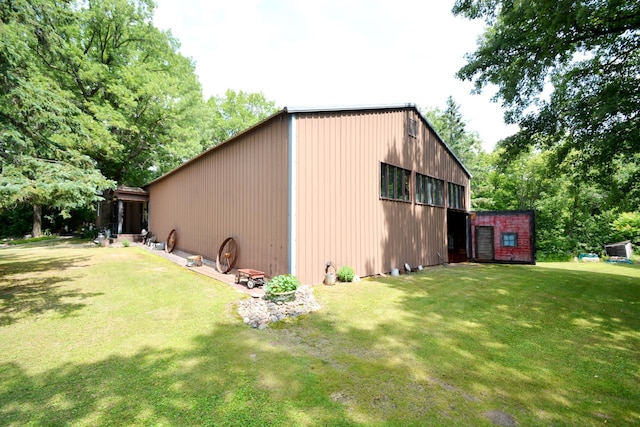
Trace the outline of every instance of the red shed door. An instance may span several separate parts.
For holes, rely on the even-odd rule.
[[[492,261],[494,258],[494,227],[488,226],[476,226],[475,232],[476,240],[476,256],[478,260],[483,261]]]

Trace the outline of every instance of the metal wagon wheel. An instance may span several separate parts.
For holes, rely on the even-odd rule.
[[[170,253],[174,251],[177,240],[177,234],[175,229],[172,229],[169,234],[167,238],[167,242],[165,248],[165,252]]]
[[[231,237],[227,237],[222,244],[219,249],[216,261],[218,271],[222,273],[227,273],[233,269],[236,263],[239,251],[239,247],[235,239]]]

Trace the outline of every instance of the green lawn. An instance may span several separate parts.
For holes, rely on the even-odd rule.
[[[362,425],[494,425],[640,425],[640,266],[566,263],[533,266],[475,265],[427,269],[420,274],[314,288],[321,310],[294,321],[277,324],[262,332],[245,326],[235,311],[235,302],[244,296],[230,287],[189,271],[140,248],[101,248],[80,244],[45,242],[0,249],[0,425],[152,425],[315,426]]]

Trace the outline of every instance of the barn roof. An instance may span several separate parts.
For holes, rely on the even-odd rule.
[[[438,140],[452,157],[453,157],[470,179],[472,176],[470,172],[438,133],[430,122],[420,111],[414,103],[399,103],[397,104],[361,105],[343,106],[305,107],[285,107],[277,112],[219,144],[209,148],[198,155],[190,159],[163,175],[145,185],[145,188],[171,175],[196,160],[223,146],[228,144],[251,132],[279,116],[289,114],[312,114],[367,111],[413,110],[419,116],[423,122],[436,136]]]

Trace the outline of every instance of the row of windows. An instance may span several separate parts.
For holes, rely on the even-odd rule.
[[[405,201],[411,201],[410,185],[411,171],[384,163],[381,163],[381,170],[380,197],[386,199]],[[444,181],[439,179],[416,173],[415,188],[415,203],[439,206],[444,206]],[[464,209],[464,187],[460,185],[449,183],[448,189],[449,201],[449,207],[457,209]]]

